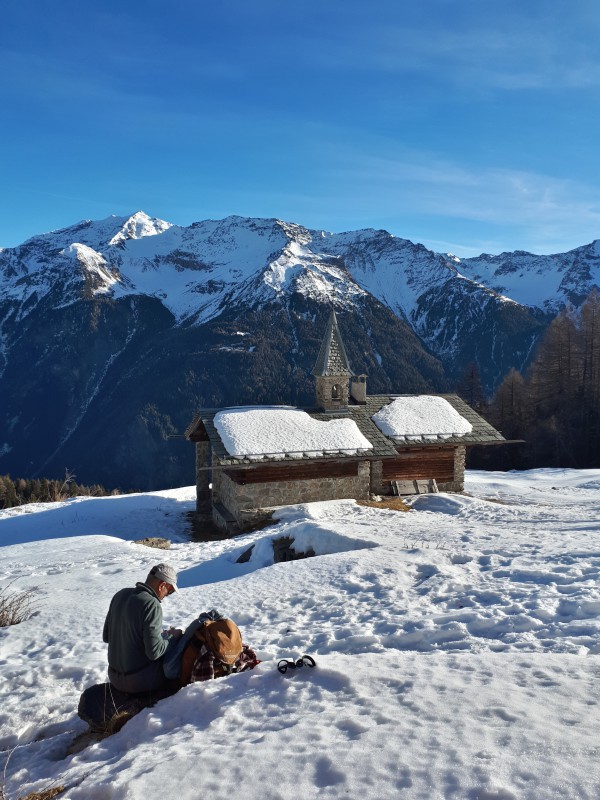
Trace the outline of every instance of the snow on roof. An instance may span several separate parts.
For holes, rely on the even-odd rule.
[[[441,397],[424,395],[398,397],[372,416],[372,420],[383,433],[397,441],[410,441],[444,439],[472,432],[472,425],[455,410],[448,401]]]
[[[297,458],[305,456],[316,457],[341,451],[348,456],[371,449],[371,443],[364,437],[352,419],[335,419],[327,421],[314,420],[307,412],[291,407],[246,407],[222,410],[215,415],[214,424],[228,453],[235,458],[260,458],[265,457],[282,458],[286,455]]]

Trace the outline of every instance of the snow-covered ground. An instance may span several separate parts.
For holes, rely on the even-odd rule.
[[[10,800],[55,782],[69,787],[62,797],[78,800],[116,800],[157,796],[187,800],[241,796],[266,800],[299,798],[509,800],[598,800],[600,791],[600,471],[540,470],[526,473],[467,473],[467,495],[420,496],[409,514],[363,507],[344,501],[285,508],[277,525],[236,539],[203,544],[184,542],[185,512],[193,508],[193,488],[120,498],[91,499],[0,512],[0,586],[38,587],[38,614],[20,625],[0,630],[0,758],[6,762],[6,795]],[[131,720],[119,733],[73,756],[63,757],[70,739],[85,727],[75,713],[80,690],[107,675],[101,627],[112,593],[140,579],[164,554],[130,541],[146,535],[164,535],[174,540],[168,559],[181,570],[180,593],[164,601],[165,625],[184,625],[201,611],[215,607],[235,619],[263,662],[252,672],[190,686]],[[267,540],[277,535],[293,535],[299,548],[312,545],[319,556],[301,561],[272,565]],[[313,653],[318,667],[277,673],[277,658]],[[238,565],[234,559],[255,541],[252,561]]]

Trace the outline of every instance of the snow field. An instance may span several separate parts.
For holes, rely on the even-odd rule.
[[[78,800],[146,798],[160,783],[164,797],[191,800],[201,791],[220,799],[238,792],[271,800],[294,798],[400,798],[488,800],[595,799],[600,795],[598,686],[600,675],[600,471],[540,470],[528,473],[468,473],[466,495],[418,496],[409,514],[362,507],[346,501],[282,508],[277,525],[236,539],[201,544],[181,542],[181,518],[193,505],[193,489],[68,503],[36,513],[0,513],[0,541],[18,542],[0,549],[0,585],[14,578],[16,587],[40,586],[40,613],[24,624],[0,631],[0,747],[20,746],[10,757],[7,786],[16,796],[56,781],[72,787],[64,796]],[[70,738],[85,727],[74,714],[80,690],[105,676],[105,649],[99,634],[113,592],[144,577],[150,565],[166,558],[179,568],[181,593],[164,601],[165,625],[185,625],[200,611],[215,607],[234,618],[263,662],[254,672],[188,687],[130,721],[118,734],[74,756],[63,759]],[[318,558],[273,565],[267,542],[275,535],[293,535],[299,549],[314,546]],[[308,652],[316,656],[317,668],[277,673],[275,661]],[[161,535],[178,539],[168,554],[115,538]],[[236,565],[235,559],[254,542],[251,562]],[[61,528],[64,538],[46,540]]]

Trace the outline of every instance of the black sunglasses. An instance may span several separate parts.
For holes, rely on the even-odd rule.
[[[295,661],[291,661],[284,659],[280,660],[277,667],[279,672],[282,674],[286,673],[288,669],[298,669],[303,666],[307,666],[312,668],[316,666],[315,660],[310,655],[305,655]]]

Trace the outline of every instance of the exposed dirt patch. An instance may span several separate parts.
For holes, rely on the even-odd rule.
[[[163,538],[155,537],[146,537],[146,538],[135,540],[134,544],[135,543],[154,548],[167,550],[170,549],[171,544],[169,540]]]
[[[399,497],[391,497],[389,498],[385,498],[379,501],[370,501],[358,502],[358,505],[370,507],[391,509],[392,510],[407,512],[412,509]]]

